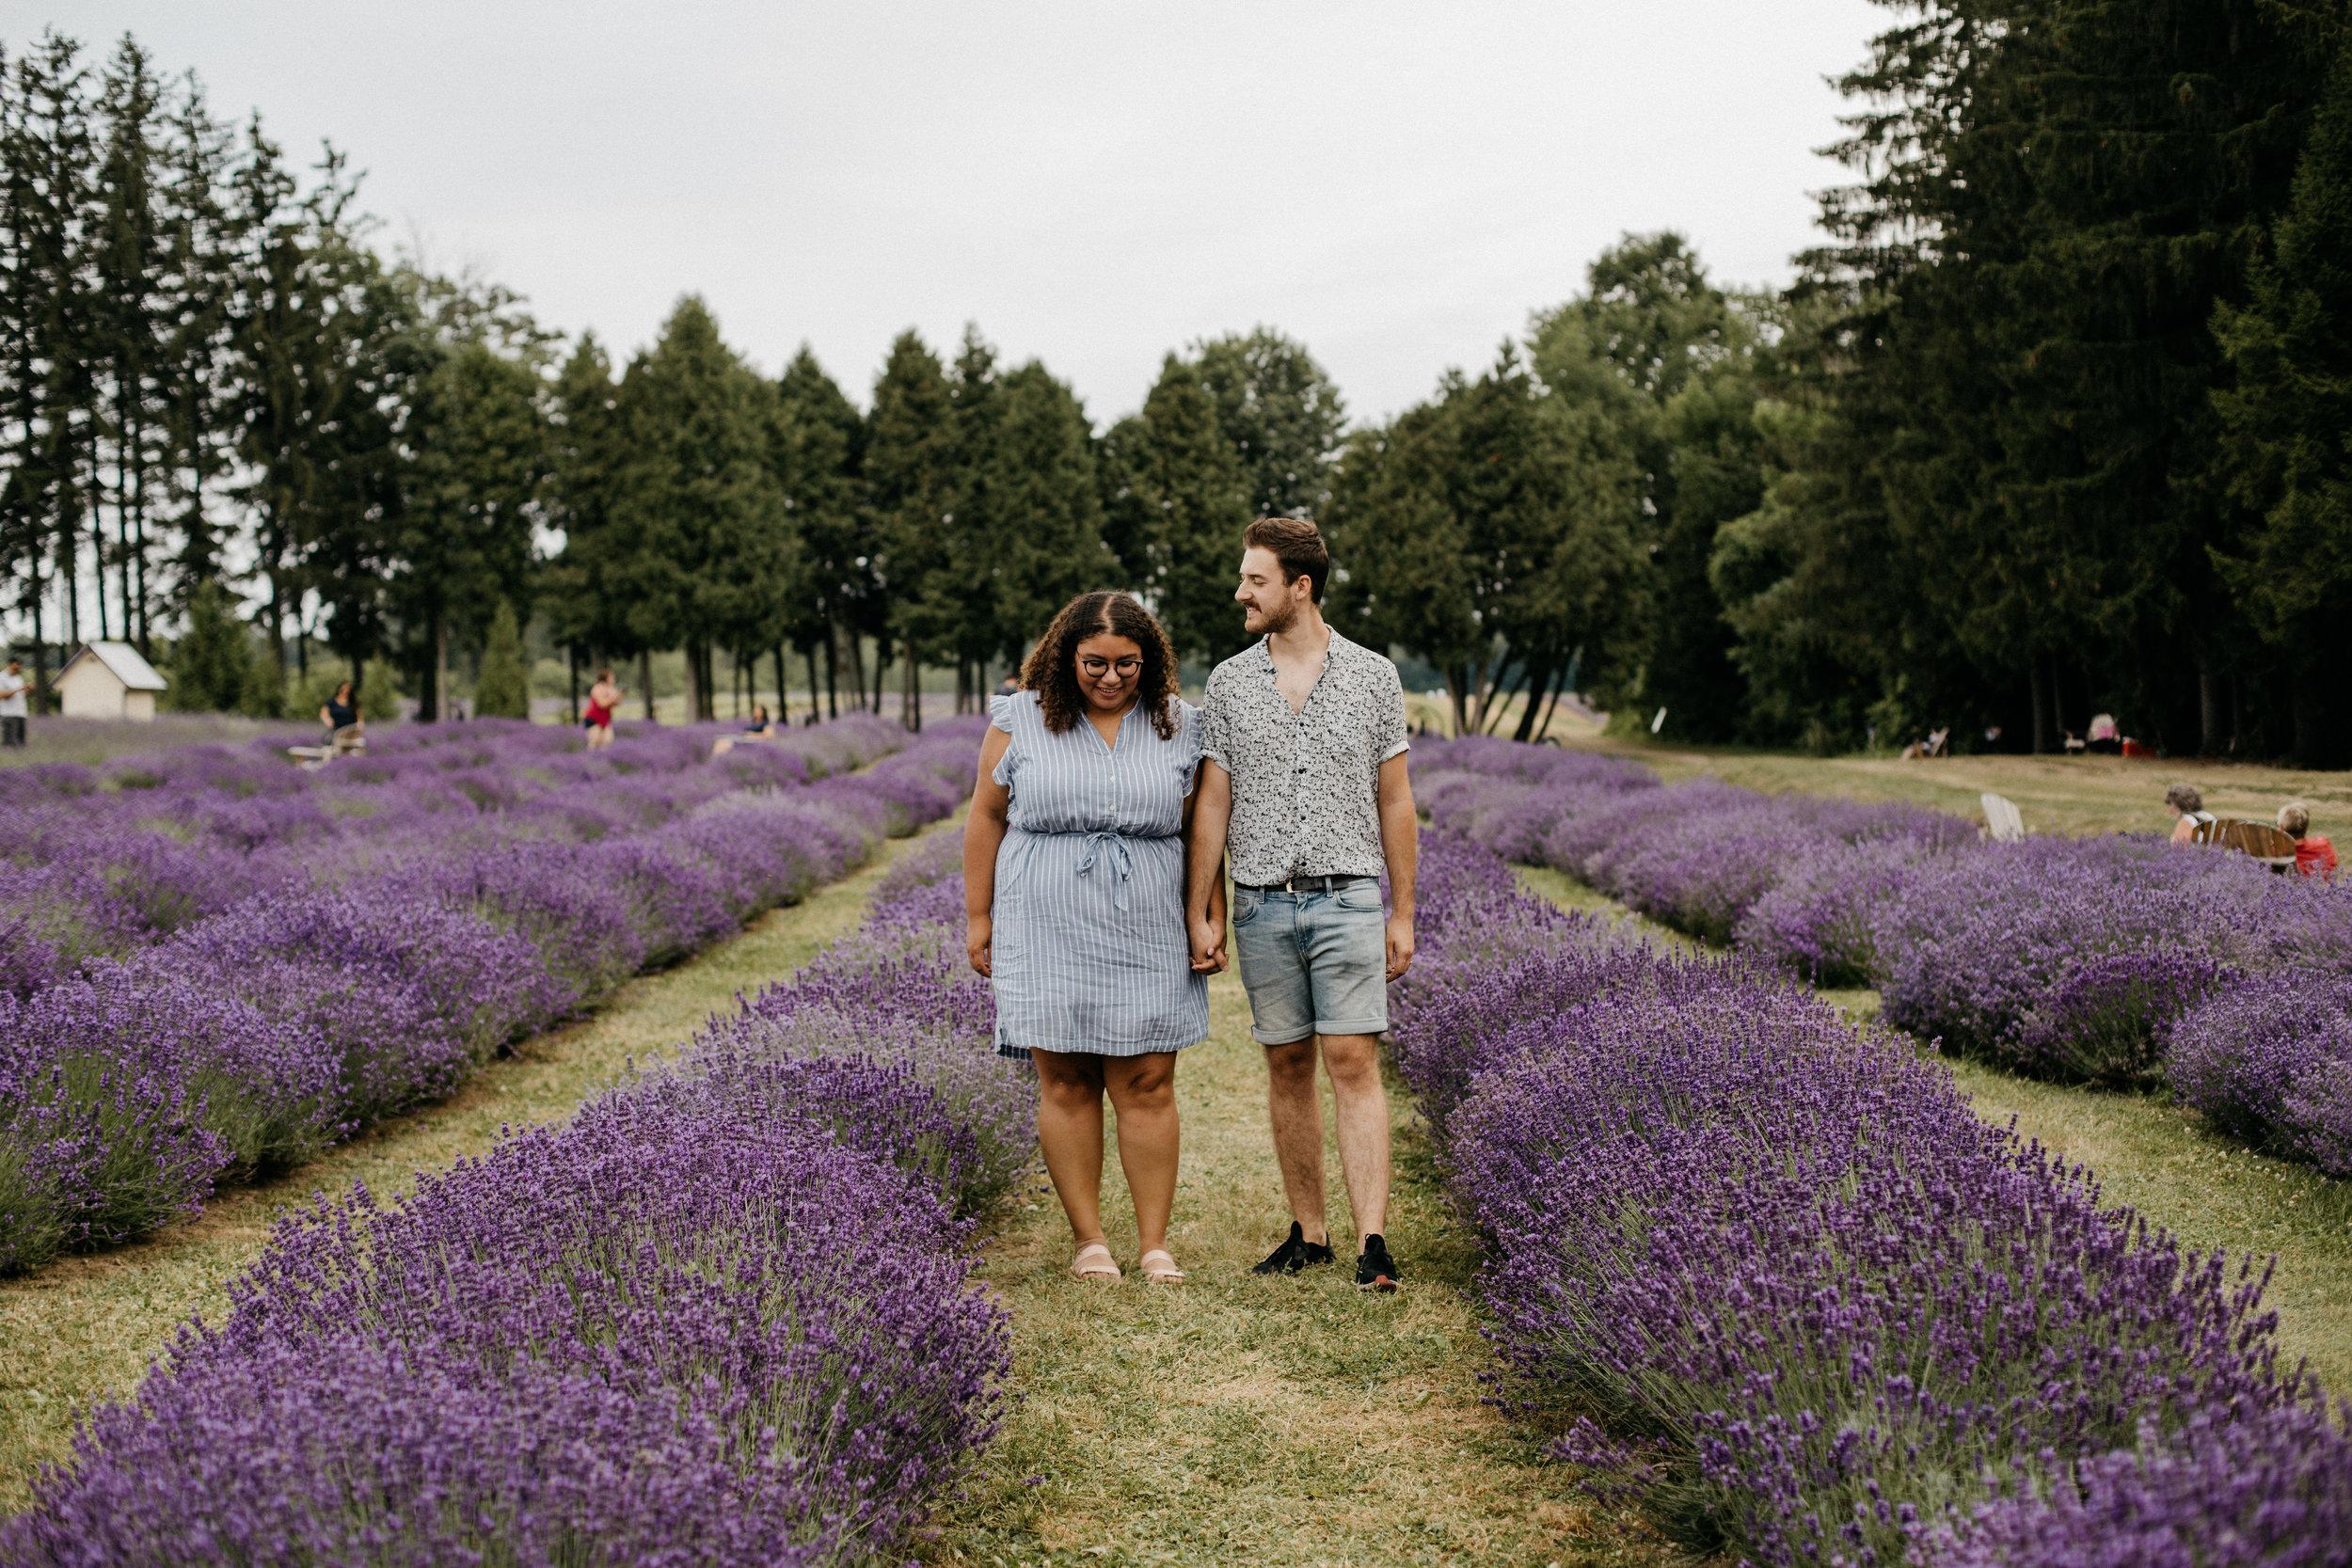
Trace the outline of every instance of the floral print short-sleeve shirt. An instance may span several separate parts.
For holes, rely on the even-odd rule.
[[[1223,767],[1232,779],[1232,812],[1227,841],[1233,880],[1241,885],[1272,886],[1295,876],[1378,876],[1384,867],[1377,814],[1376,778],[1381,763],[1409,749],[1400,679],[1391,661],[1331,630],[1324,668],[1303,710],[1294,713],[1279,689],[1265,639],[1215,667],[1204,690],[1202,754]]]

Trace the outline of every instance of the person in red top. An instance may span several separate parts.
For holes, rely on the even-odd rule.
[[[2309,809],[2301,802],[2291,802],[2281,808],[2277,816],[2278,826],[2296,840],[2296,871],[2299,875],[2332,880],[2338,863],[2336,852],[2328,837],[2309,833]]]
[[[596,682],[588,692],[582,719],[586,731],[586,743],[589,750],[604,749],[611,745],[613,737],[612,721],[625,693],[614,681],[610,668],[599,668]]]

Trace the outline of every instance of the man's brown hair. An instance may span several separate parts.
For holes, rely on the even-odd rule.
[[[1278,516],[1261,516],[1245,532],[1245,548],[1263,547],[1275,555],[1280,564],[1286,585],[1304,574],[1310,580],[1311,601],[1321,604],[1331,566],[1327,546],[1317,526],[1310,519]]]

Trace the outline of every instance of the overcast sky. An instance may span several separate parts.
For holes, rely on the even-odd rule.
[[[1624,231],[1680,228],[1724,281],[1778,283],[1811,235],[1812,192],[1838,176],[1814,150],[1835,135],[1838,101],[1822,78],[1855,64],[1886,14],[1865,0],[1414,0],[1407,4],[1024,3],[595,3],[591,0],[0,0],[0,39],[12,48],[51,24],[99,51],[128,28],[168,71],[195,67],[222,115],[255,109],[291,152],[332,137],[366,173],[364,204],[442,269],[472,266],[525,293],[542,320],[569,333],[589,326],[624,353],[646,342],[681,292],[701,292],[737,348],[771,372],[804,340],[861,402],[891,338],[908,325],[946,346],[973,321],[1011,362],[1036,356],[1074,385],[1099,425],[1136,407],[1168,348],[1267,323],[1304,340],[1339,382],[1357,418],[1380,418],[1425,395],[1446,365],[1479,365],[1538,308],[1572,294],[1590,258]]]

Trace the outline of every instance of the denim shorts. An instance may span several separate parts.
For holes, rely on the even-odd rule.
[[[1332,892],[1235,889],[1232,913],[1236,958],[1253,1013],[1252,1036],[1263,1045],[1289,1044],[1313,1035],[1378,1035],[1386,1032],[1386,927],[1378,879],[1366,877],[1337,885]]]

